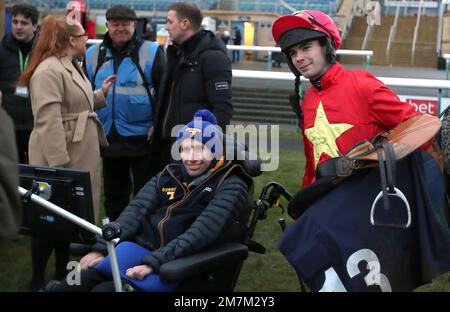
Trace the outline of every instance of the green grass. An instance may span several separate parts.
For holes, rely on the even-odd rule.
[[[0,249],[0,291],[27,291],[27,283],[29,282],[31,275],[31,241],[29,237],[26,237],[18,241],[5,242],[1,244]]]
[[[277,221],[280,217],[284,217],[289,225],[292,221],[287,214],[282,215],[280,208],[270,208],[266,219],[258,222],[255,233],[254,240],[260,243],[266,247],[266,253],[262,255],[251,252],[244,264],[235,291],[300,291],[300,289],[295,272],[277,249],[277,243],[281,235],[281,230]],[[18,241],[5,242],[0,247],[0,291],[27,291],[27,285],[31,275],[30,237],[26,237]],[[299,189],[305,163],[303,153],[294,151],[282,151],[278,171],[266,172],[255,180],[255,197],[259,196],[262,187],[269,181],[277,181],[287,188],[289,192],[294,193]],[[450,292],[450,285],[448,281],[449,272],[438,277],[431,283],[418,288],[417,291],[435,292],[440,291]],[[53,272],[53,259],[48,263],[47,278],[51,279]],[[284,137],[299,134],[283,134]],[[282,206],[286,207],[286,202],[282,202]]]
[[[281,229],[278,223],[278,218],[283,217],[289,225],[292,221],[285,211],[284,216],[280,208],[274,207],[268,210],[266,219],[258,222],[253,239],[265,246],[266,250],[265,254],[250,253],[249,258],[245,261],[236,287],[236,291],[301,291],[297,280],[295,271],[292,269],[283,256],[277,249],[277,242],[281,235]],[[259,196],[260,191],[265,184],[270,181],[276,181],[282,184],[291,194],[299,190],[301,178],[303,174],[305,162],[302,152],[282,151],[282,156],[280,160],[278,171],[269,172],[265,172],[259,177],[255,178],[255,197]],[[286,208],[287,204],[284,200],[280,203]]]
[[[288,131],[280,130],[279,133],[279,139],[282,140],[290,140],[294,141],[299,142],[302,140],[302,136],[300,132],[298,131]],[[244,132],[253,137],[259,135],[257,136],[262,136],[263,138],[267,137],[267,133],[258,132],[258,128],[253,129],[249,127],[247,127]],[[244,131],[241,129],[237,128],[235,132],[239,135],[243,135]],[[272,128],[268,128],[269,132]],[[252,131],[255,130],[257,131]]]

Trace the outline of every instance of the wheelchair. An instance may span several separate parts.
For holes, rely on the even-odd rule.
[[[252,185],[247,204],[247,209],[243,212],[246,229],[245,239],[240,242],[232,242],[228,243],[196,253],[192,255],[177,259],[164,264],[160,268],[160,276],[162,280],[169,282],[182,282],[175,292],[232,292],[236,286],[244,261],[248,258],[249,252],[253,252],[261,254],[265,254],[265,247],[252,239],[258,222],[266,218],[268,209],[274,206],[282,206],[278,204],[278,200],[282,195],[288,200],[292,197],[281,185],[276,182],[268,182],[261,191],[259,198],[255,200],[253,198],[254,190]],[[247,173],[253,178],[261,175],[260,166],[260,160],[252,161],[244,160],[241,163]],[[124,286],[124,290],[130,292],[139,291],[127,282]],[[284,219],[280,218],[279,223],[282,230],[286,227]],[[305,291],[302,281],[299,280],[303,291]]]
[[[266,248],[252,239],[258,221],[265,219],[267,215],[267,209],[276,204],[279,197],[283,196],[289,200],[290,195],[282,186],[275,182],[269,182],[262,190],[258,199],[254,200],[254,185],[252,184],[246,206],[240,217],[242,225],[245,225],[245,238],[237,242],[231,242],[210,248],[195,254],[174,260],[164,264],[160,268],[160,276],[162,280],[170,282],[181,282],[177,291],[187,292],[196,291],[209,292],[214,291],[229,292],[234,290],[243,264],[250,252],[264,254]],[[245,147],[236,147],[235,154],[237,163],[241,165],[248,175],[253,178],[261,175],[261,160],[249,153]],[[76,256],[82,256],[92,250],[89,245],[82,244],[82,253],[71,253]],[[139,291],[132,285],[125,283],[122,289],[126,291]],[[57,281],[52,281],[47,284],[46,291],[52,291],[52,285]],[[280,225],[285,228],[284,220],[280,220]],[[25,196],[30,196],[31,189]],[[241,158],[236,156],[241,152]]]
[[[303,252],[295,254],[288,260],[294,268],[302,291],[306,292],[305,281],[312,291],[338,291],[325,287],[317,288],[314,279],[308,275],[308,265],[303,266],[300,270],[293,264],[300,254],[304,259],[309,259],[309,264],[316,262],[320,265],[326,254],[303,253],[307,248],[299,240],[299,233],[305,234],[303,243],[314,235],[315,231],[308,232],[308,225],[306,220],[318,221],[328,213],[328,220],[339,228],[338,222],[334,222],[337,214],[347,215],[346,220],[354,223],[343,223],[360,225],[365,232],[360,236],[367,237],[394,237],[400,240],[417,243],[417,220],[426,220],[430,223],[424,222],[419,226],[426,234],[429,224],[437,231],[428,237],[423,232],[421,238],[431,243],[425,245],[430,246],[434,238],[449,238],[444,234],[449,232],[444,223],[438,223],[445,220],[437,216],[437,211],[432,207],[443,208],[442,216],[448,218],[448,202],[441,203],[439,196],[431,200],[425,200],[427,214],[421,209],[414,209],[413,214],[414,219],[413,230],[404,235],[407,225],[403,226],[403,209],[389,209],[388,205],[383,203],[384,211],[390,211],[387,215],[375,214],[375,203],[381,198],[378,186],[381,182],[380,189],[387,189],[380,180],[383,173],[398,176],[394,181],[407,193],[412,203],[416,203],[413,193],[417,190],[410,185],[411,181],[404,181],[399,176],[406,172],[411,173],[411,166],[421,167],[424,172],[413,170],[418,178],[426,179],[433,172],[439,172],[438,168],[432,157],[423,151],[418,151],[409,157],[398,163],[398,170],[391,164],[397,161],[390,152],[391,159],[378,159],[378,165],[365,168],[344,182],[336,183],[334,176],[326,176],[323,170],[324,176],[314,184],[292,195],[281,185],[276,182],[270,182],[264,186],[258,199],[250,202],[251,215],[249,219],[246,240],[240,243],[228,244],[187,257],[173,261],[162,266],[160,272],[163,279],[174,281],[185,280],[179,290],[184,291],[196,290],[203,291],[233,291],[239,276],[242,265],[250,252],[264,253],[266,248],[252,239],[257,222],[265,218],[267,209],[277,204],[280,197],[284,197],[288,202],[287,212],[293,219],[299,220],[301,214],[303,219],[288,229],[283,238],[293,237],[292,242]],[[367,199],[369,209],[363,209],[345,214],[346,208],[336,211],[329,209],[320,210],[318,200],[328,200],[329,207],[337,204],[333,199],[339,198],[334,195],[345,187],[351,188],[357,181],[364,182],[361,187],[369,185],[370,195]],[[396,265],[393,269],[384,265],[384,273],[393,278],[392,283],[394,291],[419,286],[426,278],[411,280],[398,273]],[[434,275],[440,270],[447,268],[449,262],[439,263],[441,255],[450,260],[448,245],[442,244],[433,245],[438,253],[437,258],[430,257],[427,261],[427,268],[431,267],[435,270]],[[360,243],[357,239],[355,245],[339,251],[357,254],[353,248],[359,247],[371,248],[378,253],[380,261],[385,265],[391,255],[396,255],[397,248],[391,253],[384,254],[385,246],[376,244],[366,246],[362,237]],[[358,278],[363,279],[361,274],[352,282],[350,277],[344,280],[347,285],[356,287],[347,289],[351,291],[370,291],[375,289],[359,284]],[[261,172],[253,171],[249,163],[244,163],[243,166],[252,177],[258,176]],[[376,147],[378,152],[388,155],[386,143]],[[405,258],[410,254],[402,254],[395,260],[404,264]],[[287,228],[282,218],[278,221],[283,231]],[[345,233],[351,241],[354,234],[351,230]],[[415,245],[410,253],[419,252],[419,247]],[[399,220],[393,218],[393,212],[402,216]],[[323,224],[324,232],[330,228],[330,224]],[[355,195],[348,196],[350,202],[355,201]],[[323,273],[324,281],[329,281],[325,272],[317,271]],[[429,191],[424,184],[420,190]],[[438,225],[445,225],[438,232]],[[329,162],[334,168],[338,168],[333,162]],[[334,258],[329,257],[330,263],[333,264]],[[423,167],[419,166],[422,162],[428,164]],[[361,192],[362,197],[369,192]],[[423,273],[433,276],[429,271]],[[381,220],[380,216],[389,217]],[[435,184],[432,189],[437,192]],[[405,267],[413,267],[412,263]],[[311,261],[314,255],[318,257]],[[380,285],[376,286],[385,291]],[[278,247],[282,251],[281,243]],[[428,251],[424,248],[424,255]],[[389,171],[388,162],[392,171]],[[300,232],[297,228],[303,228]],[[298,264],[305,264],[304,261]],[[428,175],[418,175],[425,173]]]
[[[171,282],[182,281],[177,291],[182,292],[200,291],[205,292],[233,292],[240,274],[243,263],[247,258],[250,252],[265,254],[265,247],[252,239],[257,223],[267,217],[267,210],[274,206],[283,207],[278,203],[281,196],[290,201],[291,195],[283,186],[276,182],[268,182],[261,191],[259,198],[254,201],[254,185],[252,184],[249,194],[246,211],[241,214],[241,221],[246,227],[246,234],[243,241],[228,243],[185,257],[163,264],[160,268],[160,276],[162,280]],[[225,138],[229,144],[235,144],[234,156],[237,161],[252,178],[261,176],[261,160],[250,152],[245,145],[238,145],[233,139],[226,134]],[[283,231],[286,227],[285,220],[280,218],[279,223]],[[299,279],[302,290],[305,291],[303,282]]]
[[[267,217],[267,211],[270,207],[279,206],[284,209],[278,202],[279,198],[282,196],[288,200],[292,197],[281,185],[276,182],[268,182],[263,188],[258,199],[249,201],[249,216],[247,224],[247,232],[245,240],[242,242],[227,243],[221,246],[217,247],[163,264],[160,269],[160,277],[164,280],[173,282],[178,281],[183,281],[177,291],[186,292],[196,291],[209,292],[229,292],[233,291],[238,280],[243,263],[247,259],[249,252],[253,252],[261,254],[265,254],[265,247],[252,239],[258,221],[263,220]],[[260,172],[254,171],[247,166],[244,166],[249,174],[253,177],[259,176]],[[285,220],[280,217],[279,222],[282,230],[286,228]],[[299,279],[302,290],[305,291],[302,281]]]

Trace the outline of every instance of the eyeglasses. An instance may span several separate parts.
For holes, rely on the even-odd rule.
[[[323,25],[315,19],[316,18],[307,12],[303,11],[297,11],[293,13],[292,14],[292,15],[302,17],[308,19],[312,24],[316,25],[326,32],[330,37],[334,46],[336,45],[336,41],[334,36],[333,35],[330,30],[329,30]]]
[[[71,35],[71,36],[76,38],[81,37],[88,37],[88,34],[86,33],[82,33],[84,34],[75,35]]]

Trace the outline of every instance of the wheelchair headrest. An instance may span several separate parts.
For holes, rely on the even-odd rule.
[[[225,134],[224,136],[226,155],[226,159],[233,159],[237,163],[242,166],[247,173],[252,177],[256,177],[262,174],[261,165],[262,161],[256,154],[249,152],[246,145],[236,141],[231,135]]]

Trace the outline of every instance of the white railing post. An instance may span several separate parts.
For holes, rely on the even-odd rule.
[[[436,89],[443,89],[450,90],[450,80],[427,79],[405,78],[381,77],[375,77],[381,81],[385,84],[390,87],[408,87],[413,88]],[[249,70],[243,70],[233,69],[232,71],[233,77],[238,78],[261,79],[268,79],[284,81],[293,81],[296,77],[290,72],[261,71]],[[305,78],[301,76],[301,81],[310,81]]]
[[[385,84],[390,87],[403,87],[416,88],[433,89],[438,90],[438,107],[441,107],[441,94],[442,90],[448,91],[450,88],[450,81],[446,80],[422,79],[402,78],[380,77],[375,77],[381,81]],[[233,78],[262,79],[268,80],[289,81],[294,81],[295,77],[291,72],[284,72],[245,70],[240,70],[234,69],[232,72]],[[310,81],[301,76],[301,81],[307,82]],[[450,55],[447,56],[450,58]],[[440,114],[440,111],[437,112]]]
[[[411,58],[412,64],[414,64],[414,60],[415,50],[418,34],[420,25],[420,18],[422,10],[423,2],[423,0],[420,0],[419,5],[417,17],[416,25],[414,29],[414,34],[412,47],[411,52]]]
[[[443,3],[439,3],[439,9],[438,28],[438,32],[436,46],[436,52],[438,57],[440,56],[441,52],[442,39],[443,29],[443,22],[444,8],[445,4]]]
[[[449,80],[449,72],[450,58],[450,54],[443,54],[443,58],[445,59],[446,66],[446,70],[445,74],[446,80]]]
[[[398,22],[399,13],[400,11],[400,2],[398,2],[397,5],[394,21],[392,26],[391,27],[390,31],[387,45],[386,50],[386,59],[389,60],[389,56],[392,42],[394,39]]]
[[[272,57],[273,52],[281,52],[281,47],[265,46],[256,46],[234,45],[227,45],[227,50],[237,50],[248,51],[263,52],[272,53],[268,59]],[[373,55],[373,51],[369,50],[337,50],[336,53],[338,55],[342,55],[359,56],[364,57],[370,59]],[[87,43],[88,45],[99,44],[103,41],[100,39],[89,39]]]
[[[366,30],[364,38],[361,49],[364,50],[365,50],[366,47],[370,37],[371,37],[373,30],[373,25],[369,25],[368,23]]]

